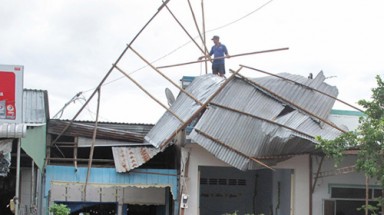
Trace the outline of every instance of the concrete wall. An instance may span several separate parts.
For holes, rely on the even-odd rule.
[[[314,192],[312,196],[313,207],[312,211],[312,215],[323,215],[323,210],[324,200],[330,199],[330,190],[331,186],[340,186],[365,187],[365,178],[364,174],[356,172],[352,172],[345,174],[341,174],[324,177],[320,177],[316,182]],[[338,126],[344,129],[351,130],[356,129],[359,124],[358,120],[361,115],[361,113],[354,111],[350,111],[336,110],[330,115],[329,120],[336,124]],[[321,167],[320,172],[331,172],[338,168],[351,166],[355,164],[356,157],[353,155],[349,155],[344,157],[343,162],[336,168],[334,161],[330,159],[325,158]],[[321,161],[320,157],[312,156],[312,164],[313,174],[317,174],[316,173],[319,167]],[[368,183],[372,186],[376,186],[376,182],[372,180]],[[313,184],[315,181],[315,177],[313,177]]]
[[[230,166],[214,157],[207,151],[198,145],[196,144],[188,144],[185,148],[185,150],[189,150],[190,154],[189,166],[188,171],[188,177],[186,180],[186,187],[185,191],[189,196],[188,204],[188,208],[184,210],[184,215],[199,215],[199,189],[200,191],[199,182],[199,175],[198,166],[223,166],[230,167]]]
[[[200,175],[200,215],[212,215],[228,213],[232,213],[236,211],[240,214],[252,213],[256,207],[259,208],[261,202],[255,201],[255,199],[258,195],[261,196],[267,193],[271,193],[269,188],[269,192],[264,192],[265,188],[261,186],[261,191],[255,189],[255,184],[259,183],[255,181],[260,177],[256,177],[259,173],[256,171],[242,171],[232,167],[199,167]],[[270,204],[271,204],[271,199],[267,199],[259,198]],[[271,174],[270,174],[269,180],[271,183]],[[202,183],[201,179],[205,181]]]
[[[309,190],[309,155],[302,155],[300,156],[296,156],[290,159],[285,161],[278,164],[275,168],[288,169],[292,169],[293,173],[291,180],[291,190],[292,194],[290,203],[292,208],[291,215],[309,215],[309,201],[310,197]]]
[[[292,170],[293,174],[292,178],[291,188],[293,196],[290,202],[292,209],[292,214],[297,215],[308,215],[309,213],[309,167],[309,155],[303,155],[301,156],[297,156],[281,163],[274,168]],[[184,149],[190,151],[190,156],[188,173],[188,177],[186,180],[186,192],[189,196],[188,204],[188,208],[184,209],[184,215],[199,215],[199,178],[198,166],[222,166],[231,167],[215,157],[197,144],[188,144]]]
[[[365,178],[364,174],[357,172],[348,173],[319,178],[316,183],[315,188],[313,195],[313,215],[323,215],[323,204],[325,199],[330,199],[330,190],[331,186],[352,187],[356,187],[365,188]],[[335,170],[334,162],[329,159],[324,159],[321,169],[321,172],[326,171],[330,171]],[[347,167],[355,164],[355,156],[350,155],[345,157],[343,161],[338,167]],[[315,174],[320,162],[320,158],[313,158],[313,170]],[[378,185],[375,180],[371,179],[369,182],[370,186],[376,186]]]

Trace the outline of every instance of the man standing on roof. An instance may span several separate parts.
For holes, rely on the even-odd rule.
[[[209,53],[209,55],[207,55],[199,57],[199,60],[210,57],[210,56],[214,55],[214,58],[212,64],[212,73],[220,76],[224,76],[225,72],[225,56],[229,58],[228,50],[227,50],[226,46],[220,43],[220,39],[219,36],[213,36],[212,41],[213,39],[214,45],[211,49]]]

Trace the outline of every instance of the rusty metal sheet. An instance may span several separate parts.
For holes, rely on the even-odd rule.
[[[127,172],[140,166],[148,161],[154,156],[160,152],[160,150],[156,148],[150,147],[112,147],[112,149],[114,160],[116,171],[120,173],[123,172]]]

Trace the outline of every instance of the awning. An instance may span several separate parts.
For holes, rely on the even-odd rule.
[[[0,138],[20,138],[25,137],[27,128],[26,124],[20,123],[1,123],[0,126]]]
[[[100,184],[88,183],[85,202],[93,202],[102,203],[117,202],[121,201],[125,204],[150,205],[166,205],[166,188],[171,188],[172,185],[168,184],[153,184],[149,185],[129,184]],[[52,201],[73,202],[80,202],[84,201],[83,197],[84,183],[76,182],[75,183],[71,182],[51,181],[51,187],[50,189]]]

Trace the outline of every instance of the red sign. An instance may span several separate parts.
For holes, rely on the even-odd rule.
[[[15,74],[12,72],[8,72],[0,71],[0,119],[7,119],[14,120],[16,117],[16,109],[15,102],[16,98],[15,89],[16,81]]]

